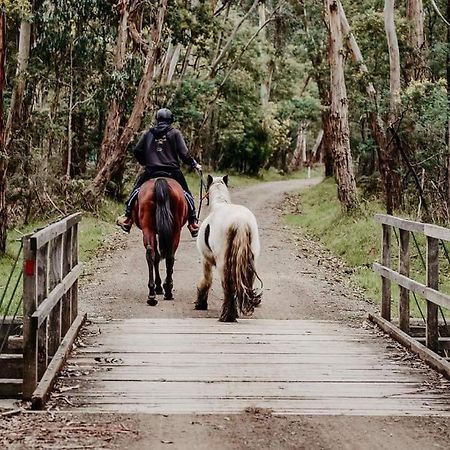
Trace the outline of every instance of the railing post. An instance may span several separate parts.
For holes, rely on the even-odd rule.
[[[427,236],[427,286],[436,290],[438,289],[439,279],[439,243],[438,239]],[[431,350],[438,353],[438,306],[427,299],[427,312],[426,335],[426,346]]]
[[[409,277],[410,272],[410,264],[409,243],[410,233],[406,230],[400,229],[399,263],[399,274]],[[400,329],[406,333],[409,333],[410,329],[410,298],[408,289],[400,286],[399,311],[399,323]]]
[[[382,277],[382,292],[381,315],[383,319],[390,321],[391,319],[391,282],[389,279]],[[384,267],[390,268],[391,262],[391,226],[383,224],[382,227],[382,263]]]
[[[71,248],[72,263],[71,268],[75,267],[79,263],[78,256],[78,223],[75,223],[72,227],[72,250]],[[76,280],[73,285],[71,291],[71,311],[72,315],[71,320],[71,324],[75,320],[78,314],[78,280]]]
[[[62,252],[63,248],[62,235],[58,236],[50,242],[49,261],[49,293],[62,281],[62,259],[63,255]],[[48,355],[50,360],[56,352],[62,339],[61,334],[61,299],[51,313],[49,317]]]
[[[73,228],[69,228],[64,234],[63,239],[63,255],[62,276],[63,278],[71,271],[72,267],[72,232]],[[72,313],[71,309],[72,297],[72,289],[69,289],[64,295],[61,301],[62,305],[62,336],[65,336],[71,325],[72,321]]]
[[[23,254],[24,258],[23,273],[23,356],[24,360],[23,381],[23,400],[30,400],[38,381],[37,368],[37,330],[33,325],[31,318],[37,307],[36,300],[37,264],[36,251],[31,248],[30,234],[23,237]]]
[[[47,298],[48,292],[49,270],[48,272],[49,254],[49,243],[45,243],[41,248],[37,249],[37,307]],[[48,338],[49,318],[48,316],[39,328],[36,324],[38,328],[37,335],[38,333],[38,382],[45,372],[48,364]]]

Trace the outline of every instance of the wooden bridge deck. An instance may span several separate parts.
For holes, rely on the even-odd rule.
[[[91,324],[84,339],[85,346],[79,347],[69,360],[59,383],[61,393],[54,396],[65,399],[60,406],[82,410],[105,412],[144,412],[164,414],[179,413],[237,413],[249,408],[268,408],[279,414],[431,415],[450,415],[450,385],[419,363],[412,361],[387,341],[369,330],[349,328],[335,322],[315,321],[248,319],[235,324],[223,324],[214,319],[131,319]]]

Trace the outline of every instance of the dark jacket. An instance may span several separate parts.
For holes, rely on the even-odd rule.
[[[143,133],[134,150],[134,154],[138,162],[145,167],[147,171],[168,171],[180,168],[180,160],[193,168],[197,164],[190,154],[184,140],[181,132],[167,123],[161,122],[155,127]]]

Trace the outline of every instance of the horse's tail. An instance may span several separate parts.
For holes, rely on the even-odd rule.
[[[163,178],[156,179],[154,188],[156,204],[155,219],[156,230],[158,235],[159,251],[161,258],[164,258],[172,253],[173,231],[173,217],[170,202],[170,187],[167,181]]]
[[[252,231],[250,225],[246,224],[244,227],[236,225],[232,225],[227,232],[227,240],[225,253],[224,274],[224,279],[227,291],[234,294],[237,305],[242,314],[247,315],[252,313],[261,300],[261,294],[257,294],[253,287],[253,284],[257,275],[255,263],[255,256],[251,248],[252,238]]]

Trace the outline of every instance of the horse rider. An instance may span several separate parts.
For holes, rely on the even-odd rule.
[[[188,207],[188,228],[192,237],[196,237],[199,229],[194,200],[180,167],[180,159],[186,164],[199,171],[201,170],[201,165],[190,155],[181,131],[172,126],[173,116],[169,109],[164,108],[157,111],[156,116],[156,126],[143,133],[134,150],[135,159],[146,169],[137,179],[129,197],[126,202],[125,214],[117,219],[117,223],[125,232],[129,233],[133,223],[132,214],[133,205],[138,195],[140,187],[148,180],[162,176],[172,178],[180,184],[184,192]]]

